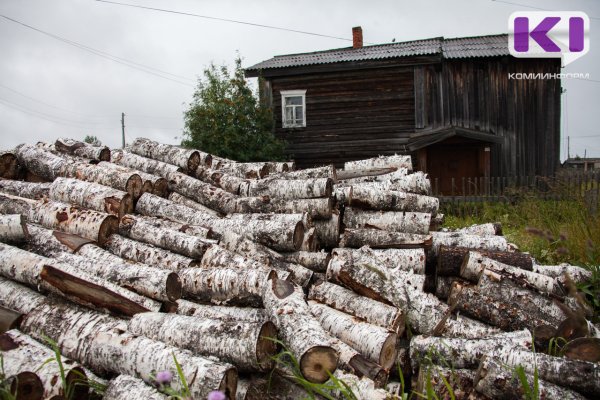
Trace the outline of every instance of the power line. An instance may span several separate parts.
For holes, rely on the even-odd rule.
[[[40,29],[4,15],[0,14],[0,17],[12,22],[70,45],[98,56],[140,71],[165,79],[187,86],[193,87],[194,85],[190,83],[194,81],[194,79],[189,78],[170,73],[159,69],[119,57],[110,54],[62,37]],[[174,79],[164,75],[169,75],[178,78]],[[179,79],[183,79],[189,82],[184,82]]]
[[[192,13],[152,7],[138,5],[134,4],[124,3],[106,0],[94,0],[98,2],[107,3],[115,5],[124,6],[168,13],[188,16],[219,21],[240,24],[283,31],[327,38],[346,41],[352,41],[352,39],[334,36],[318,33],[287,28],[281,27],[279,26],[267,25],[245,21],[210,16]]]
[[[600,135],[585,135],[583,136],[574,136],[570,138],[573,139],[578,139],[589,138],[593,138],[600,137]]]
[[[543,8],[528,5],[517,3],[501,0],[490,0],[493,2],[501,3],[518,6],[533,9],[544,11],[557,11],[555,10],[554,10]],[[588,17],[591,19],[599,20],[600,18],[598,17]]]

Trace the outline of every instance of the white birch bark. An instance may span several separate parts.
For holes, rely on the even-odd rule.
[[[217,267],[220,268],[236,268],[240,270],[259,270],[270,271],[269,266],[249,258],[244,257],[215,244],[209,247],[202,258],[200,266],[208,269]]]
[[[103,168],[110,168],[118,172],[123,173],[130,174],[134,174],[138,175],[141,179],[141,190],[137,197],[138,199],[141,194],[148,192],[159,195],[164,197],[165,194],[168,190],[168,183],[166,179],[127,167],[112,163],[103,163]],[[155,188],[155,181],[160,187]]]
[[[16,154],[15,156],[14,151],[0,150],[0,177],[7,179],[16,179],[18,175],[19,169]]]
[[[277,336],[276,328],[271,321],[257,322],[244,322],[228,320],[204,319],[199,317],[160,313],[140,313],[133,317],[129,323],[128,330],[135,334],[141,335],[192,351],[200,355],[217,357],[221,360],[234,364],[241,371],[264,371],[272,368],[274,362],[272,358],[277,350],[277,345],[274,341]]]
[[[436,275],[441,276],[460,276],[460,268],[463,263],[465,256],[472,250],[467,248],[441,245],[439,248],[437,256]],[[522,269],[531,271],[533,268],[533,259],[528,253],[512,252],[478,250],[476,251],[486,257],[493,259],[502,263],[514,266]]]
[[[333,195],[338,205],[350,206],[352,200],[353,186],[343,186],[335,185]]]
[[[60,202],[43,200],[36,203],[31,209],[28,216],[28,220],[49,229],[59,230],[68,233],[74,234],[98,242],[101,246],[106,242],[109,236],[118,230],[118,218],[112,215],[96,211],[86,209]]]
[[[72,266],[10,246],[0,243],[0,274],[5,277],[35,287],[40,287],[45,290],[58,294],[78,303],[127,315],[137,312],[159,310],[160,304],[152,300],[129,291],[107,281],[79,270]],[[60,275],[60,279],[54,276]]]
[[[362,229],[346,229],[341,236],[339,243],[339,247],[359,248],[363,246],[369,246],[373,248],[383,249],[392,248],[402,249],[429,248],[432,242],[432,235],[427,235],[386,231],[375,229]]]
[[[163,228],[158,224],[153,223],[146,219],[133,215],[128,214],[121,218],[119,229],[120,234],[129,238],[149,244],[195,259],[201,259],[208,247],[218,242],[211,239],[203,239],[189,235],[183,232]]]
[[[471,251],[465,258],[461,270],[460,275],[466,279],[474,282],[478,282],[480,275],[486,270],[502,275],[509,279],[511,279],[518,283],[524,284],[541,292],[561,296],[565,295],[564,291],[560,284],[553,278],[532,271],[528,271],[508,265],[499,262],[483,256],[475,251]]]
[[[128,259],[152,266],[177,272],[182,269],[198,266],[199,261],[171,252],[167,250],[158,248],[152,245],[129,239],[117,234],[114,234],[109,237],[105,247],[112,253],[122,258]]]
[[[337,181],[337,175],[335,167],[332,164],[327,166],[284,172],[277,175],[273,175],[272,177],[276,177],[282,179],[287,179],[292,180],[297,179],[304,180],[302,179],[323,178],[330,178],[334,180],[334,182]]]
[[[401,336],[404,331],[405,325],[405,321],[404,316],[398,308],[360,295],[352,291],[328,282],[321,282],[312,286],[309,292],[308,299],[317,301],[325,304],[337,310],[350,314],[371,324],[377,325],[386,329],[394,332]]]
[[[72,139],[60,138],[54,142],[54,148],[59,152],[84,158],[100,161],[110,161],[111,157],[111,152],[109,148],[105,146],[96,146],[83,142]]]
[[[408,174],[408,170],[405,168],[397,168],[393,167],[391,168],[375,168],[374,171],[386,172],[380,174],[356,177],[350,177],[342,179],[338,177],[338,180],[345,184],[349,184],[371,182],[393,182],[405,178]],[[342,171],[345,173],[350,173],[354,171],[361,171],[359,170],[349,170],[347,171]],[[415,173],[421,173],[420,171]]]
[[[152,217],[136,214],[134,218],[143,220],[146,223],[152,224],[158,228],[163,229],[170,230],[183,233],[187,235],[202,239],[218,239],[220,236],[209,228],[202,227],[197,225],[192,225],[185,223],[178,222],[163,218],[157,217]]]
[[[388,371],[378,364],[368,359],[352,347],[337,338],[332,336],[330,339],[330,346],[339,353],[338,368],[345,370],[360,377],[365,376],[374,381],[375,387],[379,388],[383,387],[388,378]]]
[[[7,308],[12,309],[23,314],[27,314],[46,301],[46,296],[12,280],[0,277],[0,305]]]
[[[475,380],[475,387],[477,391],[490,398],[502,400],[511,400],[517,398],[523,398],[523,385],[519,379],[515,377],[514,368],[506,366],[501,361],[487,355],[482,361]],[[530,372],[525,374],[528,385],[531,390],[536,386],[539,398],[548,399],[556,399],[583,400],[587,398],[580,394],[548,382],[543,379],[534,380],[533,374]]]
[[[338,370],[333,374],[337,380],[343,382],[354,394],[356,400],[381,400],[400,399],[392,395],[384,389],[378,388],[372,380],[364,376],[360,378],[354,374],[346,373]],[[337,399],[344,399],[347,397],[341,390],[334,390],[330,393]]]
[[[169,172],[181,172],[183,169],[177,166],[137,155],[128,151],[119,149],[113,149],[112,152],[111,162],[123,166],[161,177],[165,178]]]
[[[428,213],[383,211],[370,211],[357,209],[349,207],[344,210],[343,222],[346,228],[367,228],[406,233],[423,234],[428,234],[431,221],[431,214]]]
[[[373,167],[369,168],[364,168],[348,170],[341,170],[337,171],[337,181],[346,181],[351,179],[355,179],[369,177],[374,177],[383,175],[387,175],[396,171],[397,171],[397,167],[384,167],[382,168]]]
[[[508,243],[504,237],[498,236],[485,237],[474,235],[465,234],[458,232],[430,232],[432,239],[432,245],[430,251],[431,255],[437,256],[440,246],[444,245],[450,247],[454,246],[474,249],[494,251],[514,251],[512,245]]]
[[[103,400],[169,400],[168,396],[159,392],[153,387],[143,382],[143,380],[124,374],[122,374],[111,380],[103,395]]]
[[[363,185],[353,185],[350,205],[360,208],[387,211],[407,211],[429,213],[433,216],[437,214],[439,207],[439,200],[434,197],[392,190],[372,188],[367,187]]]
[[[101,162],[94,165],[79,163],[70,163],[66,165],[63,177],[75,178],[81,180],[91,182],[110,187],[129,193],[135,201],[139,198],[142,193],[143,187],[143,182],[141,178],[138,174],[124,171],[113,168],[111,163]]]
[[[398,154],[391,156],[380,156],[372,158],[359,160],[355,161],[346,162],[344,165],[344,170],[352,170],[371,167],[381,168],[390,167],[401,168],[405,168],[409,171],[412,171],[412,164],[411,157],[406,155],[399,155]]]
[[[15,154],[17,157],[20,165],[24,166],[27,170],[42,178],[47,181],[52,181],[57,177],[64,176],[64,171],[67,161],[63,158],[55,155],[48,151],[29,144],[23,144],[15,147]]]
[[[271,179],[266,179],[250,181],[247,190],[247,196],[268,196],[283,199],[305,199],[312,198],[331,197],[333,185],[333,180],[329,178],[321,178],[301,180],[288,180],[273,178]]]
[[[220,217],[222,214],[191,199],[180,194],[176,192],[169,193],[168,199],[174,203],[186,206],[191,209],[199,211],[213,217]]]
[[[324,329],[372,361],[377,363],[386,369],[390,369],[396,359],[396,350],[397,334],[382,327],[358,320],[351,315],[334,309],[326,305],[311,300],[308,302],[311,312],[316,318]]]
[[[11,214],[7,215],[0,215],[0,242],[11,243],[18,243],[26,241],[30,236],[28,231],[25,217],[20,214]]]
[[[298,361],[301,374],[310,382],[322,383],[328,380],[328,373],[333,373],[336,369],[338,363],[339,355],[329,344],[329,336],[313,316],[308,305],[304,299],[304,294],[301,288],[288,282],[273,278],[265,286],[263,301],[267,313],[278,329],[280,337],[287,347],[295,356]]]
[[[312,218],[320,220],[327,220],[331,218],[333,213],[334,213],[333,202],[331,198],[319,198],[283,200],[278,198],[271,198],[268,204],[263,207],[264,212],[282,213],[287,214],[302,213],[306,212]]]
[[[330,218],[325,220],[321,219],[315,220],[313,222],[317,238],[319,243],[321,247],[329,248],[333,248],[338,246],[339,242],[340,230],[340,216],[337,211],[332,213]]]
[[[413,193],[423,195],[431,195],[431,185],[430,181],[425,173],[419,171],[408,175],[407,176],[405,170],[399,170],[389,174],[372,177],[358,178],[344,181],[344,184],[353,185],[358,185],[375,189],[390,190]]]
[[[4,369],[3,373],[7,376],[12,376],[24,371],[32,371],[39,377],[43,387],[43,394],[44,398],[49,398],[53,396],[60,396],[64,394],[61,378],[61,372],[58,364],[55,360],[55,352],[41,343],[22,333],[15,329],[6,332],[3,336],[3,340],[10,340],[10,344],[17,347],[7,351],[0,351],[2,355]],[[74,387],[73,396],[80,396],[87,398],[88,387],[86,374],[84,370],[77,362],[61,356],[61,361],[63,365],[65,380]],[[50,358],[52,362],[47,362]]]
[[[533,268],[533,272],[544,275],[554,278],[563,279],[564,275],[568,274],[569,278],[575,283],[581,283],[589,281],[592,279],[592,272],[589,270],[581,267],[564,264],[559,265],[555,266],[539,265],[534,263]]]
[[[32,207],[38,203],[34,200],[28,199],[16,196],[5,194],[0,194],[0,214],[20,214],[28,216]]]
[[[432,216],[431,222],[430,231],[434,231],[439,229],[440,227],[444,225],[445,221],[445,215],[442,213],[437,212],[439,213],[438,214],[434,216]]]
[[[461,369],[442,367],[438,365],[426,365],[419,369],[416,386],[412,387],[413,391],[421,395],[426,396],[428,389],[433,391],[438,398],[444,399],[453,397],[472,400],[489,400],[487,397],[482,395],[475,390],[474,385],[475,371],[468,369]]]
[[[137,138],[129,147],[130,151],[141,156],[161,161],[178,166],[189,172],[193,172],[201,164],[210,166],[213,157],[206,153],[202,153],[196,150],[192,150],[166,144],[162,144],[145,138]]]
[[[206,319],[216,319],[230,321],[257,322],[264,322],[268,320],[265,310],[261,308],[223,306],[199,304],[188,300],[180,299],[176,301],[177,305],[177,314],[196,317]]]
[[[235,195],[247,196],[248,180],[228,173],[221,170],[210,169],[200,165],[195,172],[195,177],[206,183],[213,185]]]
[[[248,179],[258,179],[263,178],[269,174],[269,169],[266,163],[246,163],[236,162],[231,160],[227,160],[227,162],[222,163],[219,165],[219,169],[230,174],[241,178]]]
[[[482,224],[477,224],[467,227],[456,230],[462,233],[474,235],[485,236],[491,236],[502,235],[502,227],[500,223],[486,223]]]
[[[5,194],[37,200],[44,197],[48,197],[51,185],[51,183],[39,182],[28,182],[4,179],[0,179],[0,192]]]
[[[331,254],[327,252],[322,251],[318,252],[311,252],[299,251],[297,252],[281,253],[281,255],[287,262],[299,264],[313,271],[318,272],[324,272],[327,270],[327,266],[331,258]]]
[[[182,223],[209,227],[216,218],[205,213],[198,213],[195,209],[188,207],[149,193],[144,193],[137,202],[135,209],[136,213],[147,216],[156,217],[161,217]]]
[[[103,262],[97,259],[91,259],[77,254],[61,253],[56,255],[56,259],[60,262],[68,264],[88,273],[99,277],[127,289],[156,300],[163,301],[174,301],[180,298],[182,294],[182,284],[177,274],[167,270],[155,268],[142,264],[130,264],[124,263],[116,264]],[[104,251],[98,247],[97,250]]]
[[[27,228],[30,234],[27,247],[27,250],[51,258],[55,257],[56,255],[64,252],[69,253],[73,253],[86,244],[94,243],[94,241],[77,236],[58,231],[43,228],[39,226],[31,224],[27,224]]]
[[[121,218],[124,214],[133,212],[133,202],[131,196],[125,192],[91,182],[87,182],[69,178],[56,178],[52,184],[50,189],[49,196],[52,200],[69,204],[74,204],[86,208],[101,212],[111,214]]]
[[[178,274],[182,281],[184,297],[198,300],[202,302],[220,305],[236,305],[260,307],[262,304],[261,297],[264,291],[264,287],[269,277],[278,275],[273,271],[268,271],[263,269],[257,270],[243,270],[233,267],[221,268],[214,267],[210,268],[188,268],[180,270]]]
[[[316,235],[316,231],[314,227],[312,227],[305,231],[303,241],[301,245],[299,250],[302,251],[312,252],[316,252],[319,247],[319,243]]]
[[[531,349],[533,338],[531,332],[526,329],[493,335],[486,337],[473,339],[437,337],[420,335],[411,337],[410,346],[410,357],[413,368],[417,369],[422,363],[431,361],[434,364],[443,365],[446,363],[450,365],[454,368],[477,368],[482,357],[503,348],[520,348],[526,350]]]

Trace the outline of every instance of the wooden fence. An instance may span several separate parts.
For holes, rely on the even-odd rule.
[[[532,197],[549,200],[584,200],[591,210],[597,211],[600,197],[600,170],[590,171],[591,172],[563,171],[552,177],[530,176],[498,177],[458,178],[452,178],[450,185],[444,184],[434,177],[431,182],[433,195],[440,198],[441,203],[510,202],[514,202],[526,197]],[[452,190],[443,192],[439,189],[443,186]]]

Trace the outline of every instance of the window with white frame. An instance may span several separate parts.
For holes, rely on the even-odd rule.
[[[286,90],[280,92],[282,101],[282,124],[284,128],[290,128],[305,127],[306,123],[305,100],[306,90]]]

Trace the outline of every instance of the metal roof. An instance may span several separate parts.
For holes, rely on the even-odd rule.
[[[497,35],[446,39],[442,37],[428,39],[368,46],[355,49],[351,47],[307,53],[276,56],[270,59],[254,65],[246,69],[248,71],[322,64],[356,61],[375,60],[412,56],[439,54],[446,58],[488,57],[509,55],[508,44],[508,34]]]

